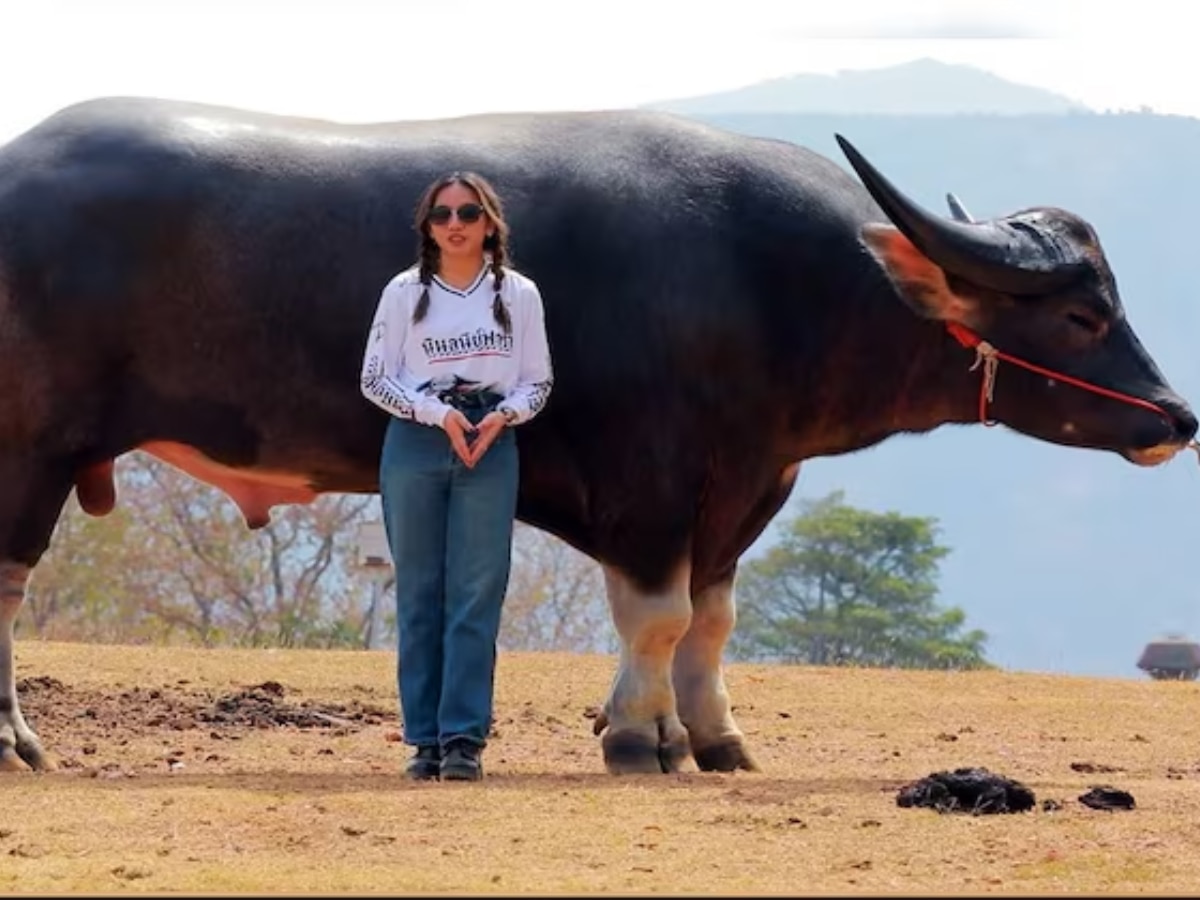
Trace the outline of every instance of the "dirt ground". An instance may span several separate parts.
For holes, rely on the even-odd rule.
[[[484,756],[487,778],[481,783],[408,783],[399,776],[408,749],[398,742],[393,654],[382,652],[194,650],[21,641],[16,648],[24,711],[61,765],[54,773],[0,775],[0,893],[300,893],[691,894],[1192,892],[1200,882],[1200,684],[1001,673],[931,673],[733,665],[726,672],[736,714],[764,770],[759,773],[615,777],[606,775],[590,718],[606,694],[616,661],[604,656],[503,654],[499,665],[496,733]],[[900,788],[931,773],[980,766],[1024,784],[1037,796],[1032,811],[1006,815],[945,814],[896,804]],[[1096,811],[1077,799],[1095,785],[1120,788],[1136,798],[1133,810]]]

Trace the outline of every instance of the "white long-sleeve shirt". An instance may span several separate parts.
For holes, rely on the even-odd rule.
[[[412,323],[413,312],[424,289],[416,266],[397,274],[383,289],[367,342],[361,373],[361,391],[368,400],[395,416],[438,427],[451,406],[441,398],[451,392],[489,391],[502,397],[498,409],[510,409],[517,415],[514,424],[527,421],[540,411],[550,395],[553,377],[541,296],[535,282],[518,271],[505,267],[500,299],[506,305],[513,329],[506,335],[493,316],[495,288],[490,266],[486,264],[474,282],[464,290],[455,289],[434,276],[429,286],[430,302],[423,321]]]

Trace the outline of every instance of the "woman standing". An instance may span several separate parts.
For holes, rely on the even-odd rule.
[[[475,780],[483,776],[481,757],[492,719],[497,635],[509,574],[518,482],[518,450],[512,428],[534,417],[547,402],[553,379],[540,290],[531,279],[508,266],[507,228],[498,194],[482,176],[471,172],[454,172],[428,186],[417,206],[418,263],[394,276],[383,289],[367,343],[360,384],[365,397],[391,414],[379,464],[384,523],[395,567],[399,650],[398,681],[405,742],[417,748],[405,769],[410,778]]]

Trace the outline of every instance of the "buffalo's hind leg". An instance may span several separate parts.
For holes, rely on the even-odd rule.
[[[698,768],[707,771],[758,771],[759,767],[748,750],[743,733],[733,719],[730,701],[723,675],[722,658],[726,642],[735,625],[734,570],[727,575],[693,596],[693,611],[690,627],[676,649],[673,667],[673,680],[680,717],[689,734],[691,749]]]
[[[45,770],[55,768],[36,735],[24,720],[17,697],[14,661],[14,622],[24,599],[25,587],[30,570],[28,566],[10,561],[0,562],[0,771],[16,771],[30,768]]]
[[[30,574],[47,547],[55,525],[73,483],[68,470],[33,465],[24,461],[0,456],[0,771],[54,769],[55,765],[22,715],[17,694],[14,660],[14,629],[16,617],[23,603]]]

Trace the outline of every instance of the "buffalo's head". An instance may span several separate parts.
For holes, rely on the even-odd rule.
[[[869,223],[862,228],[861,240],[884,269],[900,296],[920,315],[965,327],[1004,354],[1062,377],[1004,365],[989,415],[1024,434],[1056,443],[1115,451],[1136,464],[1155,465],[1173,457],[1195,434],[1198,422],[1188,404],[1172,390],[1125,317],[1114,278],[1093,228],[1078,216],[1058,208],[1034,208],[991,220],[974,221],[955,197],[949,199],[954,218],[935,216],[902,194],[840,135],[838,142],[867,189],[892,223]],[[1088,390],[1069,383],[1072,378],[1101,390]]]

